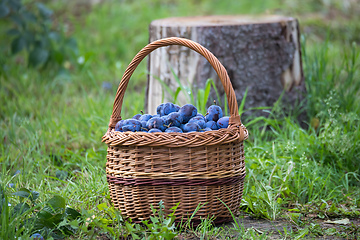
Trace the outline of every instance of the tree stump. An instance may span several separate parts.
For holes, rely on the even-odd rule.
[[[199,43],[211,51],[226,68],[235,91],[238,103],[242,100],[247,89],[248,89],[245,105],[245,109],[267,106],[272,106],[279,98],[283,91],[286,104],[294,104],[297,100],[301,100],[305,90],[302,69],[298,21],[293,17],[273,16],[214,16],[169,18],[152,21],[150,25],[150,42],[159,39],[169,37],[183,37]],[[150,54],[148,65],[149,75],[147,87],[147,95],[146,108],[149,113],[154,113],[157,107],[162,101],[162,95],[165,91],[165,102],[172,99],[163,88],[159,79],[174,91],[178,88],[173,71],[183,85],[198,88],[204,88],[206,80],[210,78],[214,80],[220,95],[224,94],[222,85],[211,65],[199,54],[187,48],[178,46],[172,46],[161,48]],[[208,103],[211,104],[216,97],[215,91],[212,90]],[[186,103],[186,98],[180,94],[179,99],[180,104]],[[225,99],[222,95],[221,100]]]

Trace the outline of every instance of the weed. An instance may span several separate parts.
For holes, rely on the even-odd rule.
[[[14,238],[19,238],[24,235],[28,235],[29,236],[35,233],[39,233],[45,237],[61,238],[75,234],[77,229],[73,227],[79,226],[81,215],[79,212],[74,209],[65,206],[65,199],[59,196],[55,196],[43,203],[36,202],[39,196],[39,193],[35,191],[30,191],[26,188],[22,188],[18,191],[12,194],[20,198],[20,202],[13,207],[4,189],[1,187],[0,196],[2,200],[1,208],[1,218],[0,223],[1,229],[1,235],[3,239]]]
[[[204,89],[199,88],[197,89],[189,87],[190,83],[186,85],[182,84],[179,78],[175,73],[171,67],[172,73],[176,82],[178,86],[175,91],[172,90],[165,82],[165,81],[155,76],[154,77],[159,81],[170,97],[173,97],[173,99],[166,99],[169,101],[179,104],[178,98],[179,94],[181,94],[186,97],[188,102],[194,105],[199,110],[197,111],[204,114],[206,113],[209,99],[211,88],[212,86],[217,96],[217,100],[216,103],[221,106],[222,104],[219,93],[213,80],[209,79],[206,81]],[[165,102],[165,94],[163,91],[162,98],[162,102]],[[227,105],[224,109],[226,116],[227,112]]]
[[[27,52],[28,61],[28,66],[32,67],[36,67],[40,66],[45,67],[50,65],[60,67],[71,58],[76,57],[78,51],[76,39],[67,37],[64,31],[56,31],[52,25],[52,19],[53,11],[40,2],[29,4],[23,4],[22,1],[3,1],[0,5],[0,18],[5,18],[1,21],[11,22],[12,28],[8,29],[7,34],[12,40],[10,45],[11,47],[11,54],[15,55],[25,49]]]

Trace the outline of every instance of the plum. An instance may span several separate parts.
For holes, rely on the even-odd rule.
[[[115,131],[124,131],[122,129],[124,121],[125,120],[122,120],[118,121],[115,127]]]
[[[138,119],[143,115],[141,114],[137,114],[133,116],[132,119],[140,120]]]
[[[162,131],[163,131],[167,128],[164,126],[164,122],[163,118],[159,117],[154,117],[148,120],[146,126],[148,130],[149,128],[149,130],[153,128],[156,128]]]
[[[184,126],[184,132],[195,132],[200,130],[200,126],[195,122],[190,122],[192,123],[186,123]]]
[[[212,129],[213,130],[218,130],[219,128],[216,122],[214,121],[207,121],[205,126],[208,128]]]
[[[221,128],[227,128],[229,123],[229,117],[227,116],[220,118],[217,122],[218,127]]]
[[[223,117],[223,113],[221,107],[217,105],[211,105],[207,110],[207,112],[205,116],[206,120],[209,121],[215,121],[215,123],[219,119]]]
[[[150,133],[158,132],[162,132],[162,131],[156,128],[153,128],[148,131]]]
[[[123,123],[122,130],[123,132],[128,131],[133,131],[131,132],[140,131],[141,127],[141,122],[139,120],[133,119],[126,119],[126,121],[125,119]]]
[[[132,131],[133,132],[138,131],[141,129],[137,129],[136,126],[136,125],[126,125],[122,127],[123,131],[123,132]]]
[[[163,114],[166,115],[167,115],[173,112],[176,112],[175,105],[173,103],[167,102],[169,103],[165,103],[163,109]]]
[[[182,115],[183,119],[183,123],[187,123],[191,118],[197,115],[197,108],[191,104],[184,104],[186,105],[182,106],[178,112]]]
[[[166,129],[165,132],[170,132],[168,133],[173,132],[183,133],[183,131],[178,127],[170,127]]]
[[[205,116],[200,113],[196,113],[198,114],[194,117],[200,117],[206,122],[207,121],[205,117],[203,117]]]
[[[161,116],[164,116],[170,114],[171,112],[175,112],[177,111],[177,107],[172,103],[170,102],[166,102],[168,103],[163,103],[158,106],[157,109],[157,114]]]
[[[151,118],[154,117],[150,114],[143,114],[139,119],[139,121],[147,121]]]
[[[182,123],[183,119],[180,113],[177,112],[174,112],[170,113],[170,114],[166,116],[167,118],[167,122],[171,125],[169,126],[180,127],[181,123]]]
[[[205,122],[201,117],[196,117],[196,116],[192,118],[187,122],[189,123],[193,122],[197,123],[200,127],[202,129],[206,127],[206,123]]]
[[[157,115],[161,116],[161,114],[163,111],[164,103],[163,103],[158,106],[157,107],[156,112],[157,110]]]

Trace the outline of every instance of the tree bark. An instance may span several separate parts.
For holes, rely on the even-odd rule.
[[[199,43],[208,49],[217,57],[227,70],[239,103],[240,103],[247,89],[248,91],[244,109],[267,106],[272,106],[279,98],[281,94],[285,91],[283,98],[287,104],[294,104],[297,100],[301,100],[305,90],[302,69],[298,21],[292,17],[272,16],[206,16],[204,17],[189,17],[171,18],[156,20],[151,23],[149,28],[150,42],[159,39],[169,37],[180,37],[187,38]],[[164,89],[158,79],[162,80],[168,87],[174,91],[178,88],[174,73],[183,85],[196,88],[204,88],[206,80],[210,78],[214,80],[223,102],[224,92],[221,83],[211,66],[201,55],[185,47],[171,46],[159,49],[150,54],[148,68],[150,73],[148,79],[146,108],[149,113],[155,113],[157,105],[163,102],[163,91],[165,95],[164,101],[169,101],[173,99]],[[189,103],[184,94],[179,94],[179,104]],[[211,104],[216,97],[215,91],[213,89],[208,103]]]

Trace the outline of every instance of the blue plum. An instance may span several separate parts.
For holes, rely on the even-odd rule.
[[[133,116],[132,119],[140,120],[138,119],[143,115],[141,114],[137,114]]]
[[[150,114],[146,114],[142,115],[139,119],[139,121],[147,121],[151,118],[154,117]]]
[[[165,117],[167,117],[167,121],[170,125],[171,126],[180,127],[181,123],[182,123],[183,119],[180,113],[176,112],[174,112],[170,113],[170,114]]]
[[[221,107],[217,105],[211,105],[207,110],[205,117],[207,121],[215,121],[215,122],[219,120],[219,119],[223,117],[223,113]]]
[[[166,115],[161,117],[162,118],[164,123],[163,124],[165,128],[165,129],[169,127],[170,125],[170,123],[167,116]]]
[[[195,132],[200,130],[200,126],[195,122],[190,122],[192,123],[186,123],[184,126],[184,132]]]
[[[218,127],[221,128],[227,128],[229,123],[229,117],[227,116],[220,118],[217,122]]]
[[[206,123],[206,127],[211,129],[214,130],[218,130],[219,128],[216,122],[214,121],[209,121]]]
[[[124,121],[122,125],[122,130],[123,132],[128,131],[133,131],[131,132],[140,131],[141,127],[141,122],[139,120],[133,119],[128,119],[124,120]]]
[[[194,117],[202,117],[205,122],[207,121],[205,117],[203,117],[205,116],[200,113],[196,113],[198,114]]]
[[[158,132],[162,132],[162,131],[156,128],[153,128],[148,131],[150,133]]]
[[[130,131],[133,132],[138,131],[141,129],[137,129],[136,126],[137,125],[126,125],[122,127],[124,133],[125,132]]]
[[[197,108],[191,104],[184,104],[186,105],[182,106],[178,112],[182,115],[183,119],[183,123],[187,123],[191,118],[197,115]]]
[[[157,110],[157,115],[162,116],[161,114],[163,111],[164,103],[163,103],[158,106],[157,107],[156,112]]]
[[[141,121],[141,131],[148,131],[147,126],[146,128],[147,121]]]
[[[158,106],[157,109],[157,114],[161,116],[164,116],[170,114],[172,112],[176,112],[177,110],[177,109],[173,103],[169,102],[165,103],[163,103]]]
[[[164,122],[163,118],[159,117],[154,117],[150,119],[147,122],[146,126],[149,130],[153,128],[156,128],[162,131],[163,131],[167,128],[164,126]]]
[[[201,117],[196,117],[196,116],[192,118],[187,122],[189,123],[193,122],[197,123],[200,127],[202,129],[206,127],[206,123],[205,122]]]
[[[165,132],[174,132],[183,133],[183,131],[178,127],[170,127],[166,129]]]
[[[173,112],[176,112],[175,105],[173,103],[167,102],[169,103],[165,103],[163,109],[163,114],[166,115],[167,115]]]
[[[205,122],[206,122],[205,117],[201,115],[197,115],[193,117],[188,121],[199,120],[201,120]]]
[[[125,120],[122,120],[118,121],[115,127],[115,131],[124,131],[122,129],[124,121]]]

